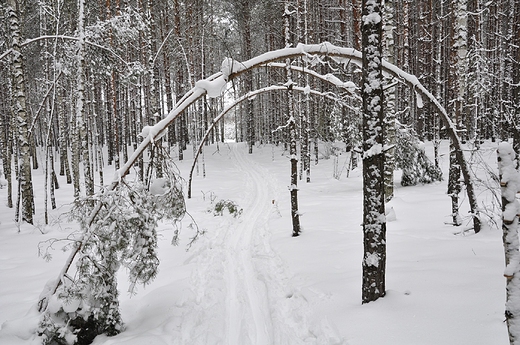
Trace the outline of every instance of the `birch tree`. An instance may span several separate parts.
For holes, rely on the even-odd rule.
[[[0,167],[2,174],[0,177],[4,178],[3,184],[7,184],[7,208],[13,208],[13,195],[12,191],[13,187],[12,180],[12,171],[11,167],[12,159],[12,151],[13,135],[12,131],[9,101],[11,92],[11,83],[7,83],[6,88],[0,88],[0,96],[3,99],[0,116],[0,145],[2,161],[2,167]],[[1,75],[8,81],[8,73],[7,68],[1,70]],[[3,189],[4,186],[0,185]]]
[[[34,202],[31,166],[31,152],[29,133],[29,116],[27,112],[26,99],[26,87],[21,44],[23,40],[20,25],[21,20],[19,16],[21,12],[19,0],[8,0],[7,7],[12,43],[11,66],[13,89],[13,107],[12,111],[17,125],[17,148],[19,156],[18,161],[19,200],[17,204],[21,206],[21,220],[33,224]]]
[[[300,128],[300,137],[301,147],[300,151],[301,167],[301,178],[303,177],[303,173],[305,170],[306,182],[310,183],[311,173],[310,166],[311,154],[310,150],[311,144],[310,136],[311,130],[311,123],[310,118],[311,114],[311,100],[309,94],[305,94],[301,111]],[[308,1],[304,0],[298,2],[298,11],[299,15],[298,28],[302,36],[299,40],[308,45]],[[305,78],[305,82],[306,88],[310,83],[310,78],[306,73]],[[304,68],[309,68],[307,61],[304,61]],[[303,15],[303,31],[301,28],[301,18]]]
[[[501,191],[502,209],[503,213],[502,218],[503,242],[505,254],[505,259],[506,267],[504,273],[506,280],[506,307],[505,316],[508,329],[510,344],[515,345],[520,344],[520,306],[518,303],[520,296],[520,243],[518,234],[519,224],[518,214],[520,214],[520,204],[516,198],[517,193],[520,191],[520,176],[515,167],[516,165],[515,153],[510,144],[506,142],[502,142],[499,146],[498,151],[498,162]]]
[[[394,157],[395,151],[394,146],[396,142],[396,125],[395,102],[395,96],[396,90],[395,86],[391,86],[386,90],[385,99],[385,116],[384,131],[385,143],[388,148],[385,152],[385,169],[384,173],[385,181],[385,199],[387,202],[392,199],[394,191],[394,175],[395,161]],[[384,0],[383,32],[384,42],[383,46],[384,58],[390,63],[394,64],[394,34],[395,26],[394,13],[395,9],[394,4],[394,0]],[[393,85],[393,78],[387,77],[385,80],[385,84]]]
[[[463,116],[463,102],[466,87],[465,82],[467,43],[467,15],[466,0],[458,0],[455,5],[454,10],[453,44],[451,52],[450,61],[452,67],[450,70],[450,78],[449,82],[453,105],[452,118],[457,130],[462,130]],[[458,226],[462,224],[462,220],[459,211],[459,194],[462,188],[460,180],[461,170],[455,151],[455,148],[451,142],[450,149],[450,163],[448,187],[448,194],[451,198],[452,212],[452,221],[454,226]]]
[[[75,121],[75,134],[73,138],[73,160],[74,196],[79,197],[81,189],[80,186],[79,165],[82,160],[84,173],[85,189],[86,195],[94,195],[94,184],[90,167],[89,153],[85,116],[85,32],[84,28],[85,18],[85,0],[79,0],[78,5],[79,9],[78,14],[78,28],[77,63],[76,96]]]

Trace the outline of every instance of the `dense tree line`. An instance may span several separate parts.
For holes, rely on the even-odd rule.
[[[175,218],[184,212],[184,207],[167,209],[139,207],[152,200],[147,194],[168,198],[173,206],[182,193],[168,184],[176,179],[166,157],[182,160],[189,146],[197,156],[204,144],[231,138],[248,144],[250,154],[259,142],[286,146],[292,166],[290,183],[293,236],[299,236],[298,180],[311,181],[311,161],[318,162],[320,142],[344,141],[354,163],[360,152],[363,159],[365,256],[363,260],[363,303],[384,297],[385,238],[384,203],[392,198],[393,169],[403,168],[403,184],[440,179],[440,168],[427,162],[418,140],[433,140],[436,158],[441,138],[451,138],[449,184],[454,226],[461,223],[458,211],[462,174],[467,188],[474,219],[474,231],[478,233],[480,225],[474,192],[460,146],[460,139],[477,147],[483,139],[501,140],[512,137],[517,150],[520,146],[519,108],[520,102],[520,2],[513,0],[484,1],[480,0],[423,1],[399,0],[264,0],[189,0],[111,0],[97,1],[39,0],[9,0],[0,4],[0,147],[4,173],[8,183],[8,207],[16,207],[16,219],[32,223],[35,210],[31,171],[41,165],[45,174],[45,213],[59,186],[58,175],[74,186],[75,214],[83,230],[124,239],[115,247],[86,236],[77,243],[68,265],[79,251],[80,290],[75,291],[58,279],[54,290],[84,300],[83,292],[91,288],[105,291],[89,302],[108,306],[98,314],[85,314],[83,322],[64,309],[58,311],[66,324],[76,329],[95,328],[93,334],[78,333],[86,344],[97,334],[117,334],[122,324],[118,308],[115,280],[91,278],[113,273],[88,264],[89,255],[109,264],[121,255],[131,266],[142,243],[151,249],[147,274],[133,274],[131,280],[145,284],[155,277],[155,225],[163,217]],[[244,68],[239,77],[233,67],[264,52],[326,41],[363,52],[358,58],[346,59],[346,55],[298,53],[279,62],[272,60],[258,68]],[[151,133],[152,127],[197,89],[213,81],[203,80],[219,70],[231,68],[219,78],[231,79],[223,97],[215,97],[215,90],[207,88],[159,136]],[[142,142],[152,141],[146,153],[136,158],[137,182],[132,185],[115,181],[96,202],[91,197],[106,185],[103,170],[107,165],[119,170]],[[135,219],[124,215],[95,222],[96,216],[119,202],[120,197],[129,202],[128,208],[151,213]],[[46,313],[40,333],[52,344],[60,326]],[[111,224],[128,221],[130,227],[149,228],[150,232],[112,232]],[[410,74],[385,73],[381,57]],[[424,90],[410,89],[410,85],[425,87],[438,102],[423,102]],[[232,121],[215,123],[226,114]],[[228,106],[235,100],[236,104],[230,113]]]
[[[21,205],[23,219],[31,222],[32,206],[30,168],[42,163],[48,176],[48,188],[51,199],[58,182],[56,175],[67,176],[66,183],[73,183],[76,195],[94,193],[94,186],[104,184],[101,166],[112,165],[117,168],[139,142],[142,127],[155,123],[172,109],[177,100],[199,80],[219,70],[225,56],[241,62],[262,52],[297,44],[327,41],[340,46],[361,48],[361,0],[336,0],[320,1],[290,0],[282,1],[201,0],[129,1],[113,0],[85,2],[82,16],[79,1],[54,0],[34,1],[11,0],[2,4],[0,72],[3,87],[0,105],[3,169],[9,183],[8,205]],[[427,1],[384,0],[384,57],[417,77],[450,112],[464,140],[518,138],[520,35],[520,4],[514,0],[486,1],[475,0]],[[294,72],[293,82],[322,93],[297,95],[293,101],[297,115],[297,138],[301,145],[301,169],[310,181],[310,158],[318,155],[317,141],[345,141],[349,149],[361,145],[358,129],[361,125],[359,99],[343,94],[323,81]],[[289,132],[275,130],[287,121],[287,109],[277,105],[288,104],[289,94],[270,92],[240,104],[234,113],[235,127],[232,135],[239,141],[247,141],[252,152],[254,143],[289,142]],[[431,104],[419,104],[414,92],[389,79],[386,91],[387,127],[391,134],[395,122],[412,127],[419,139],[438,140],[446,135]],[[182,160],[188,144],[197,145],[223,106],[223,102],[206,97],[194,105],[172,126],[160,146]],[[265,68],[249,73],[227,91],[235,97],[254,89],[286,82],[283,70]],[[357,66],[339,61],[327,61],[328,66],[298,58],[290,65],[315,68],[324,75],[329,73],[343,80],[358,83],[361,77]],[[226,132],[223,121],[213,128],[208,141],[223,140]],[[12,178],[19,178],[23,203],[13,201]],[[38,162],[37,147],[45,152],[44,161]],[[12,158],[17,162],[17,170],[11,171]],[[140,173],[146,170],[145,162],[140,161]],[[454,184],[451,195],[458,195],[458,187]],[[335,99],[324,97],[326,93],[335,93]],[[453,181],[461,172],[453,170]],[[392,170],[391,156],[386,157]]]

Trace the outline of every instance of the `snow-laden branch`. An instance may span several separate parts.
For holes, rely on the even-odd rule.
[[[198,158],[201,153],[205,143],[216,124],[227,114],[239,104],[260,94],[273,91],[285,91],[289,89],[284,85],[272,85],[274,86],[265,87],[257,90],[251,91],[242,96],[226,106],[219,115],[212,120],[212,123],[206,131],[196,151],[190,171],[188,183],[188,198],[191,198],[192,182],[193,172]],[[324,93],[310,89],[307,87],[292,86],[292,90],[308,94],[312,94],[325,97],[334,101],[341,102],[341,98],[334,95],[328,92]]]
[[[64,35],[44,35],[32,39],[28,39],[19,45],[22,47],[42,40],[58,39],[69,40],[79,41],[79,37],[68,36]],[[128,64],[124,59],[111,49],[101,45],[85,40],[86,44],[106,51],[115,57],[120,61],[127,67]],[[0,61],[6,57],[14,51],[11,49],[9,49],[0,55]]]
[[[281,60],[305,56],[329,57],[346,63],[352,61],[361,64],[362,60],[362,53],[352,48],[345,48],[336,46],[327,42],[308,45],[299,44],[295,47],[289,47],[264,53],[246,61],[238,63],[230,63],[222,64],[225,68],[224,72],[220,71],[204,79],[184,95],[166,117],[150,128],[148,134],[127,161],[116,173],[112,182],[105,192],[109,192],[115,189],[150,143],[163,134],[167,127],[190,105],[207,93],[209,89],[213,93],[216,89],[215,85],[221,85],[222,81],[228,82],[238,77],[242,74],[252,69],[264,66],[269,63]],[[438,101],[419,81],[416,77],[405,72],[393,64],[383,61],[383,70],[397,78],[409,86],[425,98],[429,99],[438,110],[454,146],[467,189],[470,206],[474,221],[474,231],[479,232],[480,224],[478,206],[469,169],[461,148],[461,143],[454,126],[446,111]],[[91,234],[89,230],[78,240],[77,244],[55,282],[40,296],[39,311],[45,310],[49,297],[55,293],[60,283],[73,261],[75,256],[81,249],[83,245]],[[89,216],[87,222],[89,226],[93,223],[101,207],[102,203],[98,202]]]
[[[361,100],[361,97],[357,94],[358,88],[355,84],[351,81],[344,82],[337,77],[331,74],[322,75],[311,69],[300,66],[289,65],[289,68],[296,71],[307,74],[316,78],[322,80],[331,84],[343,90],[347,91],[350,95],[354,97],[358,100]],[[283,63],[272,62],[265,65],[268,67],[283,68],[287,68],[287,64]]]
[[[168,33],[157,50],[156,54],[154,56],[152,61],[152,65],[155,66],[155,64],[162,50],[170,36],[173,32],[175,29],[176,28],[172,28]]]
[[[51,92],[55,90],[58,79],[62,76],[63,72],[61,69],[58,74],[54,79],[52,83],[49,87],[42,100],[40,103],[39,107],[34,116],[33,119],[32,123],[30,127],[29,131],[31,134],[33,130],[42,111],[49,96]]]
[[[190,105],[205,94],[202,89],[193,90],[188,97],[183,98],[169,114],[166,118],[160,121],[149,129],[151,135],[147,135],[127,161],[115,173],[113,181],[107,188],[105,193],[112,191],[116,188],[121,181],[128,173],[133,165],[151,142],[163,134],[169,124]],[[63,278],[72,264],[76,255],[77,255],[92,234],[90,228],[102,207],[102,203],[98,201],[87,219],[86,223],[89,230],[82,235],[77,241],[75,246],[65,263],[56,280],[49,286],[45,290],[40,296],[38,304],[38,308],[40,312],[45,311],[50,297],[54,295],[60,285]]]
[[[476,196],[472,181],[472,177],[461,147],[462,145],[460,138],[457,133],[454,123],[452,122],[445,109],[440,103],[419,81],[417,77],[406,72],[387,61],[383,60],[382,65],[383,72],[390,74],[413,89],[420,96],[429,100],[437,109],[455,149],[455,151],[467,189],[467,193],[474,222],[474,232],[480,231],[480,223],[478,205]],[[299,44],[295,47],[285,48],[265,53],[242,63],[238,66],[234,73],[230,74],[230,80],[250,69],[278,60],[303,56],[317,55],[318,56],[327,56],[337,61],[352,62],[362,65],[362,53],[352,48],[347,48],[339,47],[327,42],[319,44],[313,44],[309,45]],[[422,104],[422,98],[417,102]]]

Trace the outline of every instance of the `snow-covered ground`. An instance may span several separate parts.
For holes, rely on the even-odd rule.
[[[127,330],[115,337],[98,336],[93,344],[223,344],[227,345],[268,344],[430,345],[492,345],[509,343],[504,318],[505,281],[503,277],[504,259],[500,230],[495,225],[486,227],[478,234],[456,234],[461,230],[445,223],[450,221],[450,200],[446,194],[446,182],[401,188],[397,173],[395,196],[389,205],[395,212],[397,220],[387,223],[387,297],[368,304],[361,305],[362,215],[362,182],[360,169],[352,171],[347,179],[345,170],[339,180],[333,178],[334,167],[345,168],[348,154],[321,160],[317,166],[312,165],[312,183],[300,182],[299,198],[303,233],[299,238],[292,238],[288,188],[290,167],[286,152],[281,147],[257,146],[253,155],[248,155],[246,145],[230,143],[205,148],[205,178],[202,177],[203,164],[193,182],[193,198],[187,201],[188,210],[205,234],[186,252],[186,246],[194,232],[188,226],[192,220],[185,218],[178,247],[171,245],[174,227],[171,223],[160,226],[160,271],[156,280],[133,296],[126,293],[128,286],[124,272],[120,275],[121,309]],[[61,189],[56,191],[60,208],[52,212],[52,225],[43,226],[43,179],[41,171],[35,171],[34,178],[36,185],[37,227],[22,224],[19,230],[13,219],[13,211],[5,206],[6,188],[0,190],[0,345],[37,344],[30,336],[39,318],[33,307],[46,282],[56,277],[68,254],[59,250],[66,242],[57,242],[49,263],[37,255],[45,240],[66,237],[76,226],[58,218],[72,200],[72,190],[60,176]],[[209,212],[219,200],[232,200],[244,211],[238,218],[228,214],[216,216]],[[495,171],[495,144],[487,143],[482,148],[483,156]],[[186,179],[192,161],[188,159],[177,164]],[[447,142],[442,143],[442,166],[446,176],[447,160]],[[492,203],[489,192],[478,194],[483,207]],[[431,143],[425,149],[431,154]],[[468,210],[464,203],[463,214]]]

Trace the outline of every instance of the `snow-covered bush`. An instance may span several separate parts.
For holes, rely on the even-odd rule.
[[[222,199],[215,204],[213,209],[212,211],[215,216],[222,216],[225,210],[226,210],[230,213],[229,214],[236,218],[242,214],[243,209],[238,206],[234,201],[228,200],[224,200]]]
[[[117,189],[89,198],[77,199],[70,214],[71,218],[79,222],[83,233],[83,240],[76,266],[76,274],[72,276],[65,275],[56,293],[50,298],[48,306],[42,317],[39,328],[44,344],[90,344],[98,334],[114,335],[123,331],[123,323],[119,308],[116,274],[122,265],[127,269],[130,282],[130,292],[134,293],[137,284],[147,285],[157,276],[159,262],[157,251],[157,238],[156,227],[161,219],[180,219],[185,213],[184,197],[180,188],[180,184],[170,178],[158,178],[149,183],[148,187],[140,181],[129,183],[122,179]],[[87,215],[91,214],[95,203],[101,203],[101,207],[90,226]]]
[[[395,152],[396,168],[402,169],[402,173],[401,186],[411,186],[420,183],[424,184],[442,180],[442,171],[434,165],[427,157],[422,144],[415,134],[411,129],[400,127],[396,132],[397,142]]]

